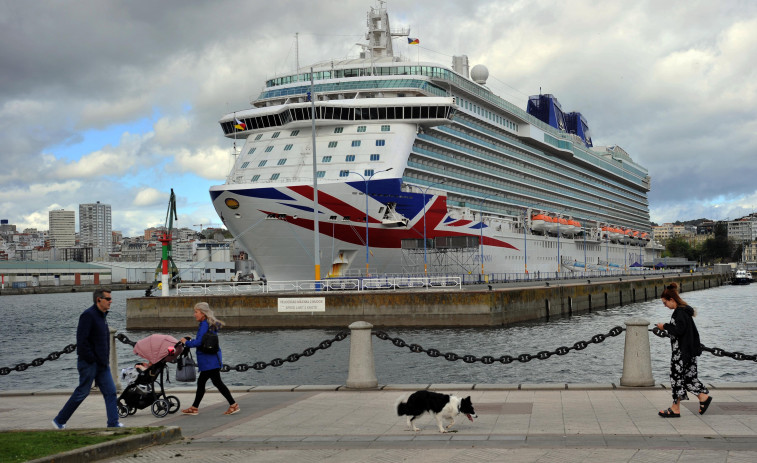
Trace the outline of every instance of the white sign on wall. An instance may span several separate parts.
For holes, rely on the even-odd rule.
[[[278,312],[325,312],[325,297],[305,297],[303,298],[278,298]]]

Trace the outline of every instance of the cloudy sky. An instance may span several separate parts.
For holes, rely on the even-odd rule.
[[[0,217],[23,228],[48,229],[49,209],[78,210],[78,204],[98,201],[112,205],[114,229],[130,237],[165,221],[169,190],[174,187],[178,200],[179,225],[196,229],[220,222],[210,203],[208,188],[224,181],[231,165],[231,145],[216,122],[225,113],[246,108],[260,92],[266,78],[295,68],[294,34],[299,32],[299,58],[301,65],[332,58],[356,57],[365,29],[365,13],[375,0],[311,1],[292,0],[140,1],[0,1]],[[524,109],[529,94],[554,93],[567,111],[581,111],[590,124],[595,144],[619,145],[648,170],[653,180],[650,198],[652,220],[658,223],[699,218],[732,219],[757,210],[757,190],[757,2],[749,0],[697,1],[474,0],[394,0],[387,2],[393,27],[408,26],[421,45],[411,48],[397,41],[398,51],[412,58],[450,64],[452,54],[468,54],[471,65],[485,64],[490,71],[489,88]]]

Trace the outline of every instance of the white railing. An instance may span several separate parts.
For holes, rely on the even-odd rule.
[[[252,282],[180,283],[177,287],[177,295],[235,295],[287,292],[347,291],[361,291],[385,289],[391,290],[421,288],[432,289],[462,288],[462,278],[454,276],[434,276],[432,277],[381,277],[357,279],[294,280],[290,281],[269,281],[265,283],[258,281]]]

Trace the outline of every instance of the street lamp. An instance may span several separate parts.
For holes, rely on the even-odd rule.
[[[353,171],[348,172],[353,173],[360,176],[364,180],[365,186],[366,210],[365,209],[366,217],[365,215],[366,237],[366,277],[370,276],[369,271],[369,257],[370,253],[369,248],[369,219],[368,196],[368,181],[375,175],[379,173],[386,172],[392,170],[391,166],[390,168],[376,172],[372,173],[367,179],[360,173]]]
[[[424,253],[424,277],[427,273],[427,255],[426,232],[426,202],[425,197],[428,190],[433,186],[439,184],[444,184],[446,181],[446,179],[441,180],[441,181],[433,183],[427,187],[423,192],[423,231]]]
[[[496,195],[493,193],[482,198],[479,203],[480,223],[480,249],[481,271],[481,280],[483,280],[484,272],[483,243],[483,211],[482,207],[485,200]]]

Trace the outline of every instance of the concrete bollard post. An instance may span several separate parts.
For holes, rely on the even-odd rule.
[[[371,330],[373,326],[369,322],[359,321],[348,325],[351,331],[349,369],[346,383],[346,387],[352,389],[372,389],[377,388],[378,383],[375,373],[374,359],[372,347]]]
[[[620,379],[620,385],[628,387],[643,387],[654,386],[654,380],[652,376],[651,357],[648,327],[650,322],[643,319],[636,318],[625,321],[626,327],[625,345],[623,363],[623,373]]]
[[[117,392],[121,393],[122,387],[119,379],[118,366],[118,359],[116,349],[116,344],[115,340],[116,328],[109,328],[110,334],[110,350],[109,361],[111,373]]]

